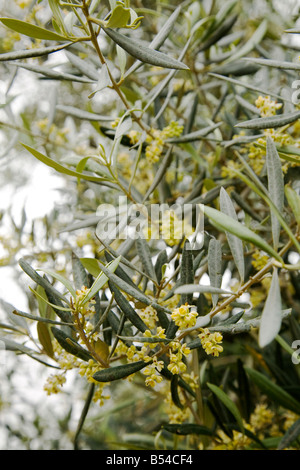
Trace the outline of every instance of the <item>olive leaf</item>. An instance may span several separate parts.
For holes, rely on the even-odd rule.
[[[259,331],[259,343],[260,347],[264,347],[268,345],[276,337],[280,330],[282,321],[282,306],[280,288],[277,268],[274,268],[272,278],[271,284],[261,317],[261,321]]]
[[[35,25],[16,19],[10,18],[6,18],[2,17],[0,20],[5,26],[21,34],[37,39],[45,40],[64,41],[69,41],[73,39],[63,36],[57,33]]]
[[[244,253],[242,240],[229,232],[226,232],[226,234],[229,246],[242,281],[244,280],[245,272]],[[233,204],[230,197],[224,188],[221,188],[220,193],[220,205],[221,211],[236,220],[238,220]]]
[[[272,138],[268,136],[267,139],[267,146],[266,159],[268,182],[268,188],[270,197],[273,202],[279,211],[282,212],[284,205],[284,180],[281,163],[275,144]],[[278,219],[271,209],[271,218],[273,239],[273,243],[274,249],[278,249],[279,240],[280,234],[280,229],[281,225]]]
[[[103,28],[105,32],[111,39],[128,53],[134,57],[142,62],[157,66],[174,69],[181,69],[186,70],[189,68],[183,63],[178,61],[167,55],[142,44],[139,40],[131,38],[120,33],[112,29],[108,28]]]
[[[221,270],[222,268],[222,255],[221,244],[219,240],[212,238],[209,243],[208,252],[208,272],[210,280],[211,286],[217,288],[221,288],[222,278]],[[213,306],[216,305],[219,297],[218,293],[213,293],[212,298]]]

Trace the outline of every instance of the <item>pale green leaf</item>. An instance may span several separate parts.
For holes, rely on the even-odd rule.
[[[222,255],[221,244],[219,240],[212,238],[209,243],[208,252],[208,272],[211,286],[213,287],[220,288],[222,281],[222,275],[221,271],[222,267]],[[216,305],[219,297],[217,293],[212,295],[212,301],[214,306]]]
[[[260,248],[271,256],[278,260],[280,263],[282,260],[278,253],[261,237],[244,225],[238,221],[229,216],[224,214],[216,209],[212,208],[208,206],[203,206],[202,209],[208,217],[217,227],[221,229],[225,232],[227,231],[235,235],[242,240],[251,243]]]
[[[37,39],[45,40],[64,41],[71,40],[71,38],[66,37],[59,34],[40,27],[33,24],[16,19],[10,18],[6,18],[2,17],[0,20],[5,26],[21,34]]]
[[[188,68],[184,63],[180,62],[165,54],[150,48],[151,47],[146,46],[138,41],[109,28],[104,28],[104,30],[109,37],[117,44],[121,47],[129,54],[141,61],[153,65],[167,68],[176,69],[182,69],[186,70]]]
[[[238,424],[241,431],[244,432],[244,429],[243,420],[239,411],[236,405],[232,400],[221,388],[216,386],[216,385],[209,383],[207,383],[207,384],[209,388],[219,399],[226,407],[229,410],[236,420]]]
[[[271,199],[279,211],[282,212],[284,205],[284,179],[280,159],[274,142],[272,138],[268,136],[267,139],[267,145],[266,160],[268,181],[268,185],[269,195]],[[281,225],[278,219],[271,209],[271,218],[273,241],[274,250],[278,249]]]
[[[226,234],[229,246],[242,281],[244,280],[245,272],[244,253],[242,240],[229,232],[226,232]],[[233,204],[230,197],[224,188],[222,187],[220,191],[220,205],[221,211],[236,220],[238,220]]]
[[[282,127],[297,121],[300,117],[300,112],[299,110],[292,113],[273,116],[254,119],[236,124],[235,127],[247,129],[266,129]]]
[[[291,186],[287,185],[285,187],[285,195],[287,199],[289,205],[294,215],[298,225],[300,228],[300,196]]]
[[[271,285],[268,294],[264,307],[262,314],[260,326],[259,331],[259,343],[260,347],[264,347],[271,343],[280,331],[282,320],[282,308],[280,288],[278,276],[277,268],[274,268],[273,272]]]

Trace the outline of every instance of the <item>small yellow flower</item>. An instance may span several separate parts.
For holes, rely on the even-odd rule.
[[[180,307],[174,309],[171,315],[171,317],[174,322],[178,327],[182,329],[189,328],[195,326],[197,317],[198,315],[197,311],[194,311],[190,310],[190,306],[186,304],[185,305],[181,305]]]
[[[223,351],[223,347],[218,343],[222,343],[223,338],[220,332],[211,333],[208,328],[201,328],[201,333],[197,336],[200,338],[202,346],[206,353],[206,354],[215,356],[216,358]]]

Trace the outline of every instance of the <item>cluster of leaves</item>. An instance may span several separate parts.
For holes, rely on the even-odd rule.
[[[154,398],[160,397],[160,406],[170,396],[165,417],[148,418],[144,448],[160,445],[160,438],[166,447],[272,449],[298,447],[300,382],[297,365],[292,362],[292,342],[299,339],[299,260],[299,246],[300,206],[298,174],[300,137],[298,122],[300,112],[292,100],[292,82],[299,67],[286,51],[287,61],[272,60],[285,25],[258,18],[249,23],[243,16],[244,1],[213,2],[210,12],[201,2],[191,1],[142,6],[137,2],[109,0],[109,6],[98,0],[51,1],[31,3],[31,21],[3,16],[0,20],[5,28],[29,39],[27,47],[1,53],[0,61],[16,75],[24,69],[43,80],[59,83],[63,91],[51,100],[44,133],[36,137],[30,128],[15,127],[26,157],[31,156],[77,184],[78,204],[71,223],[62,227],[63,232],[72,233],[84,229],[90,234],[73,253],[64,275],[42,266],[43,276],[23,257],[18,264],[33,282],[38,311],[27,313],[5,305],[10,324],[1,324],[4,334],[1,338],[7,348],[29,356],[51,367],[54,361],[65,373],[70,367],[84,371],[90,386],[87,398],[74,440],[77,447],[93,396],[104,400],[104,385],[108,384],[116,395],[127,377],[131,387],[142,387],[146,401],[150,389],[141,378],[148,368],[154,375]],[[175,231],[167,239],[135,238],[99,239],[95,226],[103,228],[110,218],[100,217],[97,208],[106,202],[116,207],[119,234],[123,230],[124,218],[117,200],[124,195],[128,203],[151,210],[153,204],[176,204],[178,214],[188,204],[192,212],[191,223],[192,235],[183,234],[178,240]],[[207,356],[198,334],[204,327],[223,336],[223,351],[219,357]],[[194,324],[176,323],[171,314],[182,305],[198,312]],[[258,405],[270,407],[273,414],[266,426],[252,425]],[[61,143],[56,131],[64,125],[66,115],[78,131]],[[262,86],[267,80],[284,86],[277,93]],[[118,435],[119,446],[139,448],[137,444]],[[32,339],[32,325],[37,325],[37,337],[32,348],[26,343]],[[52,20],[43,25],[39,13],[44,8]],[[174,354],[181,363],[176,374],[170,366]],[[63,53],[64,61],[59,67],[50,58]],[[88,244],[92,244],[93,256],[85,256],[82,249]],[[203,224],[201,245],[196,242],[200,220]],[[293,413],[293,418],[288,426],[287,412]],[[62,350],[68,367],[62,365]],[[191,354],[181,356],[186,347]],[[226,275],[231,281],[224,287]]]

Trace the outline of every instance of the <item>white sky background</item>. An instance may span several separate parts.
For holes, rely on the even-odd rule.
[[[64,178],[60,177],[56,172],[28,155],[21,162],[19,158],[11,161],[5,157],[4,165],[11,165],[16,168],[12,171],[28,174],[28,180],[27,184],[16,189],[8,182],[0,188],[0,211],[6,211],[10,205],[17,222],[18,221],[25,203],[27,216],[33,219],[42,217],[50,212],[54,205],[61,202],[61,196],[59,189],[64,187]],[[30,359],[22,358],[25,362],[26,376],[22,377],[22,384],[29,392],[30,400],[39,406],[42,414],[46,401],[51,406],[53,405],[65,411],[64,397],[46,397],[42,389],[44,381],[49,372],[45,373],[44,368]],[[12,267],[0,267],[0,298],[12,304],[18,309],[27,311],[27,298],[23,291],[16,283],[13,275],[16,270]],[[22,109],[23,100],[36,94],[36,84],[31,80],[30,74],[22,73],[22,79],[15,82],[12,93],[21,93],[20,97],[15,100],[12,105],[14,110]],[[291,9],[296,10],[300,4],[300,0],[288,1],[274,0],[274,3],[284,16]],[[0,430],[0,449],[8,449],[9,445]],[[7,86],[0,80],[0,105]],[[22,413],[22,407],[28,413],[27,405],[18,401],[15,405]],[[3,130],[0,129],[0,154],[3,150]],[[5,8],[6,1],[0,0],[0,10],[1,16]],[[0,233],[5,232],[5,217],[0,223]],[[258,10],[262,4],[258,0]],[[0,120],[3,115],[0,108]],[[75,418],[79,411],[78,409],[75,413]],[[34,382],[34,391],[31,387]]]

